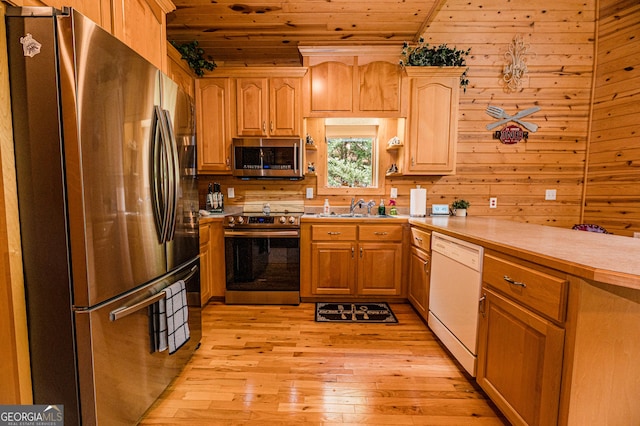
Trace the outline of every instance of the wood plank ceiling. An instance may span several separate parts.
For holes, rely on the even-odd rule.
[[[237,0],[173,0],[176,10],[167,16],[167,40],[183,43],[195,40],[218,65],[236,66],[243,65],[262,65],[295,66],[302,64],[297,45],[401,45],[406,41],[417,41],[446,0]]]

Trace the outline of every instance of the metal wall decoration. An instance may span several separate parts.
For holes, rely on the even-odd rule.
[[[508,51],[504,54],[508,62],[503,71],[503,80],[505,84],[505,90],[508,92],[512,92],[520,89],[528,71],[527,65],[525,61],[525,56],[528,52],[530,46],[525,44],[521,35],[516,35],[513,39],[512,43],[508,46]]]
[[[520,111],[514,115],[510,115],[502,108],[489,105],[487,108],[486,113],[492,117],[499,119],[499,120],[486,126],[487,130],[492,130],[511,121],[515,122],[532,132],[536,132],[538,128],[538,124],[520,120],[520,119],[536,112],[540,110],[540,107],[536,106]]]

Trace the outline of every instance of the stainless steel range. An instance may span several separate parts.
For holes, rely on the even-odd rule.
[[[300,214],[280,213],[270,214],[266,208],[267,213],[250,213],[225,217],[225,248],[226,282],[225,303],[232,304],[300,304]]]

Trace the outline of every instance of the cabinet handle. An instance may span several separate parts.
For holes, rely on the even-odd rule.
[[[485,306],[486,298],[486,294],[483,294],[481,298],[479,300],[479,309],[482,316],[484,318],[486,317]]]
[[[387,235],[389,234],[386,232],[381,232],[377,231],[373,233],[375,234],[374,235],[382,236]]]
[[[230,157],[227,157],[226,160],[226,165],[229,166],[230,166]]]
[[[363,258],[363,249],[361,246],[360,251],[360,258]]]
[[[355,250],[353,246],[351,248],[352,259],[354,259],[355,254]]]
[[[274,126],[273,121],[270,121],[270,131],[272,134],[274,130]]]
[[[428,264],[429,264],[429,260],[425,260],[423,266],[423,268],[424,272],[428,274],[429,272],[427,268]]]
[[[418,243],[422,243],[423,239],[419,237],[414,237],[417,242],[418,240]]]
[[[264,133],[265,131],[266,133],[266,121],[263,121],[262,129]]]
[[[332,235],[333,236],[338,235],[342,234],[340,233],[342,232],[331,231],[327,232],[328,235]]]
[[[506,275],[504,275],[503,279],[510,284],[521,287],[526,288],[526,284],[525,283],[513,280],[513,279]]]
[[[411,165],[414,166],[415,166],[415,161],[414,157],[411,157]]]

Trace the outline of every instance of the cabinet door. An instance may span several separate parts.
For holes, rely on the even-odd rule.
[[[210,241],[209,243],[211,255],[211,259],[209,263],[211,268],[210,275],[211,284],[210,285],[211,297],[224,297],[226,287],[225,264],[225,251],[224,234],[223,221],[221,220],[216,222],[210,223]]]
[[[457,133],[457,120],[459,96],[459,77],[434,77],[420,77],[411,79],[410,109],[408,118],[407,143],[404,174],[453,174],[455,170],[455,160]]]
[[[402,243],[360,243],[358,249],[358,295],[377,296],[396,296],[402,294]]]
[[[401,69],[399,64],[381,61],[378,61],[359,66],[359,111],[375,113],[384,112],[401,112]]]
[[[197,137],[197,147],[198,171],[207,173],[230,174],[231,136],[230,127],[231,119],[231,86],[229,78],[205,78],[196,80]]]
[[[269,83],[269,136],[301,136],[301,78],[272,78]]]
[[[314,242],[311,248],[311,281],[312,293],[315,295],[355,295],[355,290],[356,263],[355,256],[355,242]]]
[[[236,78],[236,84],[237,106],[236,118],[237,122],[237,136],[268,136],[268,116],[269,112],[268,99],[268,78]]]
[[[477,381],[487,394],[513,424],[534,425],[557,425],[563,352],[564,330],[536,314],[486,288],[483,288],[484,303],[479,330],[478,364]]]
[[[209,224],[199,225],[200,247],[200,285],[201,305],[203,306],[207,304],[212,295],[211,292],[211,267],[210,263],[212,258],[210,247],[210,228]]]
[[[410,258],[410,269],[408,295],[408,299],[417,312],[422,316],[424,320],[428,319],[429,286],[430,284],[430,256],[427,252],[415,247],[411,247]]]
[[[324,62],[317,65],[310,67],[310,102],[311,112],[351,112],[353,107],[353,66],[338,62]]]

